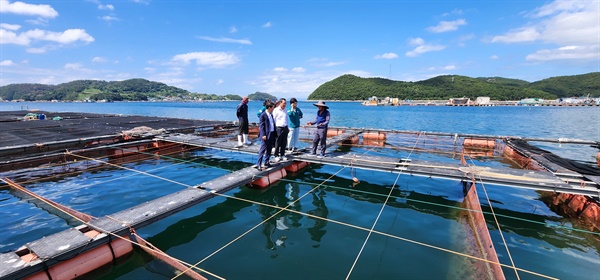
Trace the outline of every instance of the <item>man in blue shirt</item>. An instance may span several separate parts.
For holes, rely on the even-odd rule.
[[[314,122],[307,122],[307,125],[311,125],[316,124],[317,130],[313,139],[313,143],[311,155],[316,155],[317,147],[319,144],[321,148],[319,157],[325,157],[326,145],[327,130],[330,118],[330,114],[327,107],[323,101],[319,101],[312,105],[318,107],[317,117]]]

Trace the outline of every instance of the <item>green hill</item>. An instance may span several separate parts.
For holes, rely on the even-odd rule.
[[[365,100],[373,96],[398,98],[402,100],[410,99],[415,100],[443,100],[451,98],[467,97],[474,99],[480,96],[487,96],[494,100],[517,100],[529,98],[555,99],[561,97],[583,96],[600,97],[600,71],[582,75],[555,77],[532,83],[521,80],[496,77],[484,77],[474,78],[457,75],[444,75],[417,82],[409,82],[397,81],[381,78],[363,78],[352,75],[344,75],[323,84],[308,96],[309,100],[323,99],[328,100]]]
[[[241,100],[240,95],[232,95],[220,96],[213,94],[190,93],[189,91],[157,82],[150,81],[143,79],[131,79],[122,81],[113,81],[109,82],[96,80],[79,80],[57,85],[29,84],[13,84],[0,87],[0,97],[4,100],[18,100],[35,101],[50,100],[71,101],[83,100],[134,101],[144,101],[153,99],[160,100]]]

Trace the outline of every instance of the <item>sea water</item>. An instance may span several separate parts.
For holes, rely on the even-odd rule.
[[[477,279],[471,260],[459,254],[470,250],[468,226],[461,220],[462,202],[462,184],[455,181],[313,164],[308,168],[293,174],[266,190],[255,190],[243,186],[138,230],[140,235],[171,256],[192,264],[200,262],[197,266],[224,278],[296,279],[416,279]],[[573,226],[577,222],[553,213],[540,199],[536,191],[483,184],[486,190],[478,186],[480,200],[500,262],[526,271],[503,267],[507,279],[537,279],[545,279],[528,272],[564,279],[596,279],[600,272],[600,243],[598,235]],[[51,180],[29,174],[12,174],[33,191],[77,210],[96,216],[109,215],[136,205],[224,175],[254,163],[257,156],[205,149],[197,149],[160,157],[150,156],[141,161],[119,163],[130,170],[103,165],[90,166],[87,172],[69,172],[77,166],[59,166]],[[600,109],[596,107],[456,107],[434,106],[367,107],[353,102],[329,102],[332,126],[453,133],[461,133],[555,139],[564,138],[600,141]],[[0,103],[0,110],[36,109],[55,112],[85,112],[235,121],[236,102],[173,103],[161,102],[75,103]],[[73,226],[75,222],[66,220],[6,189],[0,189],[0,251],[13,250],[26,243]],[[95,272],[92,277],[104,279],[166,279],[176,275],[172,268],[136,250],[133,255],[116,266]],[[371,147],[353,147],[347,152],[365,155],[383,155],[404,158],[451,161],[455,159],[423,153]],[[592,147],[536,142],[562,156],[591,164],[596,151]],[[316,109],[311,102],[299,102],[304,114],[303,122],[314,120]],[[250,102],[249,119],[254,122],[261,102]],[[477,165],[505,165],[492,159],[479,159]],[[286,207],[297,212],[280,211],[268,205]],[[184,184],[176,184],[159,178],[164,178]],[[491,214],[492,206],[498,222]],[[156,176],[145,176],[140,171]]]

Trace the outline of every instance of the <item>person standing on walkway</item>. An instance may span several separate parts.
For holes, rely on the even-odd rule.
[[[327,130],[330,119],[330,114],[328,110],[329,107],[325,105],[325,102],[321,101],[316,102],[318,103],[312,104],[318,108],[318,110],[316,118],[314,122],[307,122],[307,125],[311,125],[316,124],[317,130],[314,136],[313,140],[313,144],[311,154],[316,156],[317,151],[317,147],[319,144],[321,148],[319,157],[325,157],[326,145]]]
[[[238,120],[239,124],[238,139],[238,143],[237,147],[241,147],[245,144],[246,145],[250,145],[253,143],[248,140],[249,127],[248,114],[248,106],[247,104],[249,100],[247,96],[245,96],[237,107],[236,113]]]
[[[262,107],[257,113],[257,117],[260,118],[260,116],[266,109],[266,107],[265,106],[267,102],[273,102],[269,99],[265,99],[264,103],[263,101],[263,105]]]
[[[300,120],[303,116],[303,113],[297,105],[297,98],[290,98],[290,108],[287,113],[289,120],[289,132],[287,142],[287,146],[291,152],[295,152],[298,147],[298,142],[300,130]]]
[[[286,107],[286,98],[281,98],[276,104],[273,114],[275,121],[277,136],[274,155],[275,155],[274,161],[278,162],[282,160],[287,160],[285,157],[285,152],[287,144],[287,137],[289,132],[288,123],[288,117],[285,109]]]
[[[259,150],[257,164],[256,168],[260,171],[262,171],[264,167],[270,167],[269,159],[271,155],[271,151],[275,140],[276,139],[275,124],[272,114],[275,105],[271,101],[265,102],[265,106],[266,110],[260,115],[259,122],[259,137],[262,141]],[[264,165],[262,164],[264,159]]]

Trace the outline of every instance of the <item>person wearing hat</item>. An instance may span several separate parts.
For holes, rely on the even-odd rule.
[[[318,103],[312,104],[318,108],[318,110],[316,118],[314,122],[307,122],[307,125],[311,125],[316,124],[317,130],[314,136],[313,140],[313,144],[311,154],[316,155],[317,150],[317,146],[320,145],[321,147],[320,152],[320,156],[325,157],[327,130],[330,119],[330,114],[328,110],[329,107],[325,105],[325,102],[321,101],[316,102]]]
[[[253,143],[248,140],[249,127],[248,114],[248,106],[247,104],[249,100],[246,95],[242,100],[238,106],[236,111],[236,115],[238,118],[239,124],[238,139],[238,143],[237,147],[241,147],[244,145],[250,145]]]

